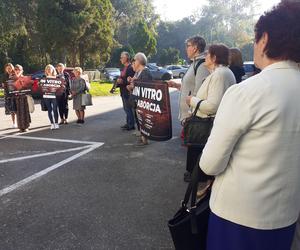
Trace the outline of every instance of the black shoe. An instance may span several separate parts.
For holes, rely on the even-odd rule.
[[[122,126],[121,125],[121,129],[127,129],[128,127],[128,125],[126,124]]]
[[[81,123],[81,120],[78,119],[76,122],[77,123]]]
[[[190,182],[191,180],[191,173],[187,172],[184,174],[184,181],[186,182]]]

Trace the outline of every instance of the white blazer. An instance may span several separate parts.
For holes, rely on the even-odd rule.
[[[238,224],[257,229],[275,229],[285,227],[295,223],[299,215],[300,205],[300,71],[295,62],[283,61],[268,66],[260,73],[237,85],[232,86],[225,94],[219,107],[211,134],[203,152],[200,162],[200,167],[205,173],[216,176],[211,195],[210,204],[213,213],[222,218]]]
[[[229,68],[225,66],[219,65],[210,75],[206,77],[206,78],[197,92],[196,96],[192,97],[190,106],[195,109],[199,101],[203,100],[200,105],[198,112],[197,111],[197,116],[204,118],[210,116],[215,116],[215,115],[225,92],[231,85],[236,83],[235,76]]]

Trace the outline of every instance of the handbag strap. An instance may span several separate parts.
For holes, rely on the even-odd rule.
[[[192,116],[194,116],[195,117],[200,107],[200,103],[201,104],[203,100],[200,100],[197,104],[195,110],[193,112]]]

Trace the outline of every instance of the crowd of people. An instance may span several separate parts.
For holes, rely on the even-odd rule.
[[[186,56],[191,60],[191,64],[180,84],[170,79],[167,86],[179,89],[179,120],[183,126],[194,110],[198,117],[205,119],[214,119],[212,130],[206,145],[200,148],[191,146],[187,147],[186,170],[183,177],[185,182],[190,182],[192,171],[196,167],[201,169],[199,177],[201,192],[211,186],[210,206],[211,210],[208,229],[207,250],[291,250],[297,221],[300,211],[300,124],[300,12],[300,4],[295,2],[283,2],[260,17],[255,26],[254,62],[261,72],[242,82],[242,77],[245,73],[243,69],[242,53],[236,48],[229,48],[223,44],[214,44],[207,46],[204,38],[197,35],[186,40]],[[138,138],[136,146],[145,146],[149,143],[147,139],[140,131],[135,99],[132,93],[135,81],[152,81],[152,76],[147,66],[147,57],[139,51],[131,61],[128,51],[121,53],[120,60],[124,67],[118,80],[123,106],[126,116],[126,122],[120,129],[127,131],[134,131],[134,135]],[[62,64],[58,64],[56,69],[51,65],[46,65],[45,72],[47,78],[64,78],[66,83],[63,93],[52,97],[45,96],[43,100],[47,108],[51,129],[59,129],[58,118],[59,113],[61,120],[60,124],[68,124],[68,100],[71,95],[78,120],[77,123],[84,123],[84,107],[79,96],[87,90],[86,82],[81,76],[82,68],[74,68],[75,79],[71,81]],[[6,92],[5,103],[5,112],[12,117],[13,127],[25,131],[31,122],[26,95],[9,96]],[[5,69],[7,79],[15,79],[23,75],[23,68],[19,65],[6,64]],[[300,249],[298,234],[292,250]]]
[[[196,115],[204,119],[214,118],[212,130],[206,145],[201,148],[190,146],[187,150],[186,172],[183,179],[189,183],[193,167],[201,168],[199,177],[201,193],[211,187],[210,207],[211,211],[208,225],[207,250],[296,250],[300,250],[299,239],[300,228],[295,229],[300,210],[300,154],[300,103],[300,3],[284,1],[260,17],[255,26],[254,62],[261,72],[242,82],[242,77],[245,73],[242,68],[242,57],[240,51],[235,48],[230,49],[222,44],[211,44],[206,51],[206,41],[199,35],[186,40],[186,54],[192,62],[181,82],[169,81],[168,86],[180,89],[179,108],[179,119],[183,126],[197,106]],[[126,106],[130,101],[131,80],[135,70],[127,70],[130,66],[128,53],[123,53],[126,63],[119,84],[123,90],[121,94],[128,122],[121,128],[128,130],[134,129],[134,106]],[[139,78],[142,74],[136,72],[134,78]]]
[[[54,95],[50,95],[42,92],[42,90],[39,92],[42,96],[41,102],[42,110],[47,111],[51,130],[55,129],[59,129],[59,125],[68,124],[68,116],[69,112],[68,101],[72,99],[73,101],[73,109],[75,110],[77,117],[77,123],[81,124],[84,123],[85,113],[85,107],[81,102],[81,96],[88,90],[89,86],[86,81],[86,80],[81,77],[83,72],[81,67],[75,67],[73,71],[75,77],[72,80],[69,73],[65,71],[65,64],[60,63],[55,67],[49,63],[45,68],[45,79],[58,79],[62,80],[62,85],[59,87]],[[5,109],[5,114],[11,116],[12,122],[12,128],[18,128],[21,133],[27,131],[30,126],[31,120],[30,111],[33,112],[34,108],[31,110],[30,106],[34,104],[31,94],[26,92],[22,92],[10,93],[7,81],[9,80],[16,81],[23,76],[23,67],[20,65],[14,65],[10,63],[7,63],[4,68],[4,77],[2,85],[4,89]]]

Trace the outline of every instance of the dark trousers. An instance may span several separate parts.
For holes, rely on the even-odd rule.
[[[68,97],[65,92],[64,94],[63,92],[63,94],[56,97],[58,109],[59,109],[59,113],[60,117],[63,121],[63,119],[68,119],[69,108],[68,107]]]
[[[123,108],[125,112],[126,116],[126,123],[129,128],[133,128],[134,126],[134,115],[131,103],[130,102],[129,97],[125,96],[121,96],[123,104]]]
[[[45,98],[44,101],[47,107],[48,111],[48,116],[51,123],[52,124],[54,123],[53,120],[52,112],[53,112],[55,124],[56,123],[58,123],[58,110],[56,98]]]

